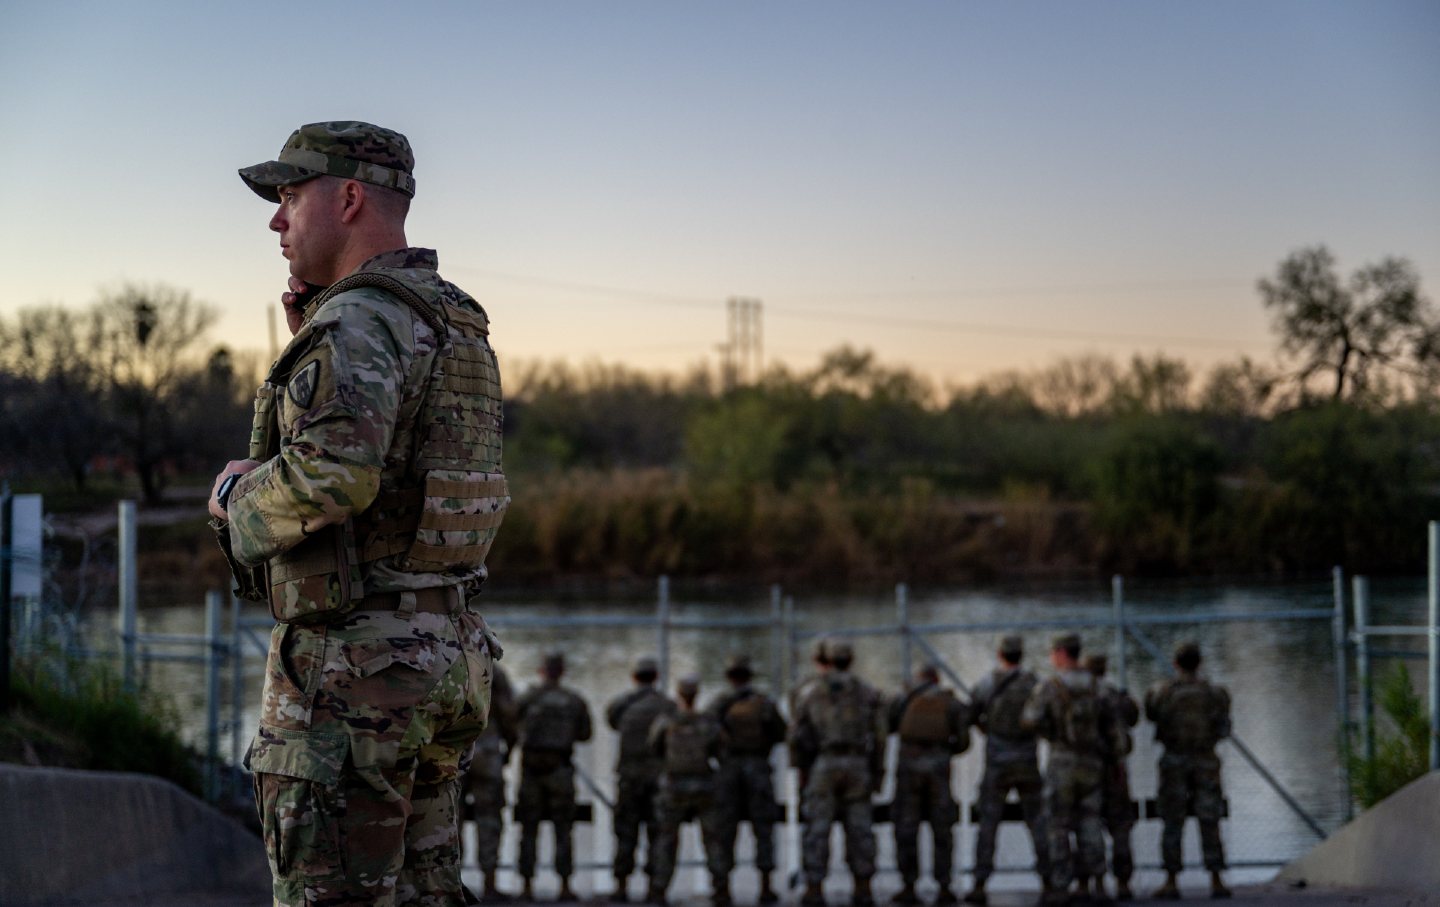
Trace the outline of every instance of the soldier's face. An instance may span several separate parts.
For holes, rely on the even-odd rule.
[[[279,234],[282,254],[289,262],[292,275],[314,286],[327,286],[340,276],[333,273],[342,247],[338,201],[333,180],[321,177],[278,189],[280,203],[269,223],[269,228]]]

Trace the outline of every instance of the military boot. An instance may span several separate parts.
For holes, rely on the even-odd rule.
[[[806,887],[801,899],[801,904],[807,907],[819,907],[825,903],[821,882],[807,882]]]
[[[666,901],[665,889],[652,882],[649,885],[645,899],[645,903],[653,905],[664,905]]]
[[[758,899],[758,904],[772,904],[778,901],[778,897],[771,887],[770,873],[763,871],[760,875],[760,889]]]
[[[714,889],[711,899],[711,903],[717,907],[729,907],[732,902],[728,879],[719,879],[714,882]]]
[[[1233,896],[1231,892],[1222,880],[1220,871],[1216,870],[1211,872],[1211,899],[1227,899]]]
[[[562,884],[557,896],[557,901],[564,902],[569,902],[577,900],[569,884],[568,878],[562,880]]]
[[[938,907],[941,905],[953,905],[957,903],[957,898],[951,888],[949,883],[941,882],[934,904]]]
[[[900,891],[896,893],[893,899],[894,902],[901,905],[915,905],[920,903],[912,882],[906,881]]]
[[[852,899],[852,903],[853,907],[872,907],[874,900],[871,889],[870,878],[856,878],[854,882],[854,889]]]
[[[1133,892],[1130,888],[1128,879],[1117,879],[1115,899],[1118,901],[1128,901],[1133,900],[1134,896]]]
[[[966,904],[981,905],[988,905],[988,898],[983,881],[977,881],[970,891],[964,896],[963,900]]]
[[[529,903],[535,900],[534,895],[533,880],[529,877],[525,877],[523,883],[521,898]]]
[[[1181,896],[1178,886],[1176,873],[1172,872],[1167,872],[1166,880],[1162,886],[1153,893],[1152,898],[1159,900],[1179,900]]]

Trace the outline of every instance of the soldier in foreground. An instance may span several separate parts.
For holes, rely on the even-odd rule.
[[[972,697],[971,722],[986,735],[985,767],[977,797],[980,816],[977,831],[973,889],[963,898],[967,904],[987,904],[986,883],[994,868],[996,838],[1010,790],[1017,792],[1035,853],[1037,872],[1046,888],[1049,884],[1048,845],[1043,810],[1042,787],[1035,733],[1021,726],[1021,712],[1039,680],[1031,671],[1022,668],[1023,640],[1014,634],[1000,638],[997,648],[997,666],[977,684]]]
[[[1219,741],[1231,735],[1230,696],[1224,688],[1206,681],[1198,672],[1202,660],[1198,644],[1183,641],[1174,652],[1175,677],[1158,682],[1145,694],[1145,716],[1156,725],[1156,738],[1165,748],[1159,763],[1158,805],[1163,822],[1162,841],[1162,860],[1168,877],[1154,897],[1162,899],[1180,898],[1177,878],[1182,866],[1182,837],[1185,820],[1191,804],[1198,821],[1205,867],[1211,872],[1211,897],[1227,899],[1231,895],[1222,878],[1225,861],[1219,825],[1223,810],[1220,760],[1214,749]]]
[[[716,801],[717,766],[725,747],[724,735],[716,719],[694,708],[699,688],[698,677],[686,674],[676,685],[679,710],[660,716],[649,733],[650,746],[663,762],[660,790],[656,805],[659,832],[655,850],[655,873],[651,876],[647,901],[662,905],[677,862],[680,826],[689,818],[698,818],[713,890],[712,904],[723,905],[730,904],[728,878],[732,862],[731,852],[725,847],[722,809]]]
[[[658,831],[655,819],[655,803],[658,792],[662,763],[649,744],[649,732],[658,717],[675,712],[675,704],[655,687],[659,668],[654,658],[641,657],[635,664],[632,673],[635,688],[613,700],[606,709],[607,723],[619,733],[617,764],[617,794],[613,812],[615,901],[627,900],[627,880],[634,870],[641,826],[645,827],[647,840],[645,873],[651,878],[655,876]]]
[[[277,159],[239,170],[245,185],[276,207],[269,223],[290,266],[289,291],[280,297],[292,337],[257,394],[249,455],[227,463],[214,480],[209,510],[242,598],[268,602],[277,623],[272,635],[258,732],[245,759],[255,784],[277,905],[462,904],[459,841],[460,762],[485,724],[498,644],[470,603],[486,578],[485,558],[509,500],[501,465],[501,393],[486,313],[471,297],[439,276],[435,251],[409,247],[404,224],[415,189],[414,160],[407,138],[392,130],[355,120],[307,124],[290,135]]]
[[[872,905],[871,879],[875,871],[875,845],[871,798],[883,781],[886,718],[881,694],[849,671],[854,654],[848,643],[830,642],[823,647],[829,663],[821,666],[821,676],[809,687],[798,704],[788,739],[792,762],[800,769],[803,782],[803,867],[806,883],[801,903],[811,905],[824,904],[822,885],[829,865],[831,827],[838,819],[844,827],[847,862],[854,878],[854,905]]]
[[[1075,892],[1083,898],[1091,896],[1088,880],[1095,879],[1094,901],[1104,902],[1105,848],[1100,813],[1104,753],[1115,746],[1104,741],[1114,732],[1102,713],[1096,678],[1080,666],[1081,641],[1077,634],[1062,634],[1052,644],[1050,660],[1057,673],[1036,687],[1022,713],[1021,723],[1051,743],[1046,767],[1044,795],[1049,846],[1050,885],[1041,902],[1049,904],[1070,903],[1070,883],[1077,874],[1082,886]]]
[[[576,809],[572,757],[575,744],[591,739],[592,725],[589,709],[581,695],[559,683],[566,669],[563,654],[554,651],[543,658],[539,683],[523,693],[516,707],[522,732],[522,773],[515,812],[522,829],[517,868],[523,879],[523,899],[534,900],[533,877],[535,872],[539,827],[543,818],[551,820],[555,845],[555,870],[561,876],[560,901],[575,899],[568,880],[573,871],[572,831]]]
[[[951,889],[953,858],[953,826],[958,820],[958,807],[951,790],[951,759],[968,749],[970,736],[966,707],[950,690],[940,686],[937,667],[927,664],[918,669],[913,686],[889,707],[889,729],[900,737],[892,811],[897,857],[904,886],[895,898],[899,904],[918,904],[915,885],[919,875],[918,843],[920,823],[928,823],[931,828],[935,877],[939,885],[936,904],[953,904],[957,900]]]
[[[749,657],[742,654],[730,658],[725,675],[732,688],[719,695],[706,710],[719,724],[726,734],[728,746],[720,761],[717,801],[722,812],[722,844],[732,860],[740,821],[749,820],[755,839],[755,863],[760,875],[759,903],[772,904],[778,899],[772,887],[771,875],[776,867],[774,829],[782,814],[775,797],[770,757],[774,747],[785,740],[786,725],[773,699],[751,686],[753,674]]]
[[[506,798],[503,770],[518,741],[519,732],[514,694],[506,673],[497,666],[493,670],[491,707],[487,726],[475,743],[469,768],[466,775],[466,812],[475,825],[478,862],[484,894],[492,897],[501,893],[494,887],[503,828],[503,810]]]
[[[1139,721],[1139,705],[1125,690],[1105,681],[1108,663],[1104,654],[1090,654],[1085,657],[1084,666],[1097,680],[1101,707],[1113,732],[1112,740],[1119,748],[1108,747],[1105,753],[1102,786],[1102,823],[1111,840],[1111,870],[1116,880],[1116,900],[1127,901],[1134,897],[1129,883],[1134,869],[1131,835],[1136,817],[1129,784],[1127,758],[1134,747],[1131,730]]]

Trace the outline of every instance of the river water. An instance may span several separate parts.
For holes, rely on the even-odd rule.
[[[1164,654],[1180,639],[1196,639],[1207,657],[1203,671],[1232,692],[1235,736],[1263,768],[1254,767],[1235,743],[1221,744],[1230,817],[1224,825],[1227,854],[1239,878],[1261,879],[1320,840],[1311,823],[1327,834],[1346,821],[1346,799],[1338,750],[1337,689],[1331,620],[1335,594],[1330,581],[1294,583],[1135,582],[1123,591],[1128,619],[1174,619],[1179,623],[1147,623],[1139,631]],[[657,598],[534,600],[502,595],[485,602],[484,612],[507,647],[501,664],[520,688],[534,681],[542,653],[555,647],[565,652],[570,667],[565,682],[586,696],[596,721],[595,739],[577,749],[576,765],[607,798],[614,790],[615,735],[602,723],[605,703],[629,687],[628,670],[637,656],[658,652]],[[1091,622],[1082,633],[1087,649],[1109,653],[1113,673],[1118,661],[1111,586],[1080,583],[953,589],[913,589],[904,597],[911,627],[945,629],[923,636],[964,685],[974,684],[991,666],[999,627],[1025,626],[1028,665],[1044,673],[1047,641],[1062,621]],[[758,683],[773,690],[788,688],[782,629],[769,621],[782,611],[767,588],[729,594],[677,586],[670,596],[669,659],[669,676],[699,673],[703,700],[722,689],[724,663],[733,652],[749,652],[760,673]],[[900,690],[907,650],[893,630],[902,611],[896,595],[815,595],[786,591],[793,598],[794,672],[808,672],[804,659],[814,634],[873,630],[854,639],[857,672],[888,691]],[[149,687],[176,701],[187,740],[205,746],[205,676],[199,664],[153,662],[145,669]],[[1378,581],[1371,591],[1373,624],[1423,624],[1426,613],[1424,580]],[[150,607],[141,611],[141,633],[202,634],[203,606]],[[1132,638],[1125,648],[1125,685],[1137,695],[1167,673],[1151,647]],[[1156,757],[1149,724],[1142,720],[1130,764],[1136,799],[1154,797]],[[607,811],[597,803],[598,824],[576,826],[576,861],[605,863],[611,851]],[[253,733],[264,661],[253,647],[243,669],[241,744]],[[983,738],[955,763],[953,788],[963,803],[972,800],[982,767]],[[1022,825],[1002,828],[998,863],[1018,870],[1030,864],[1030,850]],[[1141,867],[1158,863],[1159,821],[1142,821],[1134,833],[1135,853]],[[957,866],[969,866],[974,829],[965,821],[957,836]],[[607,871],[580,876],[580,891],[608,891]],[[1419,637],[1383,643],[1385,650],[1424,653],[1424,640]],[[95,615],[93,638],[115,640],[109,616]],[[700,628],[683,624],[746,619],[765,626]],[[786,834],[781,866],[790,866],[795,854],[793,832]],[[882,866],[894,864],[887,833],[880,834]],[[1193,825],[1186,837],[1187,857],[1199,862]],[[1017,873],[996,883],[1033,886],[1033,878]],[[1409,663],[1417,688],[1423,690],[1424,662]],[[790,794],[794,779],[777,771],[778,790]],[[914,665],[928,654],[917,642],[908,649]],[[1297,810],[1263,776],[1267,771],[1295,802]],[[245,620],[264,623],[264,609],[245,610]],[[221,753],[230,755],[229,730],[221,734]],[[1377,670],[1393,668],[1394,656],[1376,660]],[[691,883],[703,889],[702,872],[691,869]],[[594,802],[598,795],[582,786],[580,799]],[[601,618],[611,625],[583,624],[585,618]],[[697,841],[690,840],[686,851],[698,856]],[[230,702],[228,670],[222,696]]]

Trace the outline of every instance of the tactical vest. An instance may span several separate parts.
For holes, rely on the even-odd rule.
[[[417,573],[472,572],[482,567],[511,498],[501,467],[501,393],[497,363],[488,341],[488,319],[471,298],[430,270],[387,268],[356,273],[334,284],[313,304],[316,308],[343,291],[375,286],[393,295],[430,326],[437,340],[433,364],[415,419],[414,445],[400,474],[385,473],[376,499],[366,510],[337,525],[328,526],[266,563],[266,583],[273,616],[282,622],[324,619],[351,610],[365,597],[360,566],[391,556],[400,570]],[[250,458],[265,461],[280,453],[279,401],[300,361],[313,350],[308,321],[272,368],[256,397]]]
[[[953,735],[950,718],[951,709],[955,701],[952,693],[938,687],[916,694],[911,698],[900,719],[898,731],[901,742],[924,745],[943,745],[948,743]]]
[[[1008,674],[997,673],[992,676],[997,692],[993,692],[986,705],[986,722],[987,734],[1008,740],[1022,740],[1033,739],[1034,733],[1021,727],[1020,718],[1025,705],[1038,681],[1035,675],[1028,671],[1017,669],[1013,677]]]
[[[873,704],[867,690],[856,680],[847,676],[843,678],[831,677],[822,679],[818,689],[810,694],[808,701],[821,750],[852,750],[856,752],[869,752],[873,745]]]
[[[664,771],[671,776],[690,776],[711,774],[710,750],[714,735],[714,729],[709,720],[699,714],[680,714],[675,716],[667,726],[665,732]]]
[[[661,693],[652,689],[632,693],[632,698],[621,714],[619,725],[619,757],[622,767],[626,761],[639,760],[651,761],[652,769],[654,756],[648,745],[648,734],[657,716],[668,710],[669,702]]]
[[[523,746],[527,752],[569,753],[576,742],[575,725],[575,704],[571,693],[558,686],[544,688],[530,700],[525,709],[522,726]]]
[[[729,736],[730,745],[735,751],[745,753],[766,753],[775,743],[767,734],[768,703],[765,697],[754,691],[749,691],[734,700],[723,713],[721,720]]]
[[[1157,728],[1157,737],[1169,752],[1199,753],[1211,751],[1219,741],[1220,735],[1217,731],[1217,698],[1208,683],[1198,680],[1175,679],[1168,682]]]
[[[1068,685],[1060,677],[1051,680],[1057,690],[1057,698],[1061,704],[1056,741],[1078,753],[1096,755],[1107,751],[1106,743],[1102,740],[1100,702],[1093,684],[1087,689],[1077,689]]]

